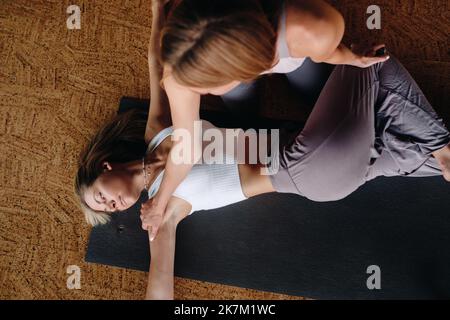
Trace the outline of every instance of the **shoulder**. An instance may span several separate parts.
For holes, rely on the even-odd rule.
[[[180,84],[175,80],[173,76],[169,74],[162,79],[164,88],[168,98],[171,114],[173,126],[177,128],[180,124],[185,123],[185,124],[193,120],[197,120],[200,106],[200,94],[193,91],[189,88]]]
[[[342,15],[333,7],[324,1],[320,0],[286,0],[286,39],[290,52],[293,57],[309,57],[318,62],[325,59],[334,52],[341,41],[344,33],[345,25]]]
[[[169,96],[169,93],[176,92],[177,94],[190,95],[194,96],[198,95],[190,88],[184,85],[179,83],[175,78],[172,73],[172,69],[169,65],[164,65],[162,68],[162,77],[161,82],[165,91]]]

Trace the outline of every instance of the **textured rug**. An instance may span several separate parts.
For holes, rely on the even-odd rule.
[[[90,229],[84,222],[73,196],[73,181],[78,153],[98,127],[115,113],[120,97],[129,96],[148,98],[150,94],[147,61],[147,46],[151,29],[150,1],[76,0],[81,9],[81,30],[67,30],[66,25],[68,1],[20,0],[2,0],[0,4],[0,199],[0,298],[85,299],[109,298],[113,299],[142,298],[145,292],[146,273],[89,264],[83,262]],[[437,110],[450,121],[450,99],[449,2],[445,0],[381,0],[376,3],[382,7],[382,31],[370,31],[365,28],[366,8],[373,2],[366,0],[342,0],[333,2],[340,8],[347,20],[346,44],[366,38],[385,42],[411,72]],[[176,278],[174,295],[178,299],[208,298],[241,299],[278,299],[291,297],[269,293]],[[286,119],[305,117],[305,113],[285,92],[282,81],[274,78],[269,90],[264,89],[265,98],[260,114]],[[71,265],[78,265],[81,271],[81,290],[67,290],[67,267]],[[208,98],[208,107],[216,108],[217,99]]]

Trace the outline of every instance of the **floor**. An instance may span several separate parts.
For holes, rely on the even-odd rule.
[[[102,122],[115,113],[120,96],[149,97],[146,51],[150,33],[151,17],[150,1],[136,0],[89,0],[64,1],[56,0],[2,0],[0,7],[0,198],[0,299],[138,299],[144,296],[146,273],[88,264],[83,261],[89,230],[74,199],[72,189],[78,153]],[[346,43],[357,42],[366,39],[385,42],[391,52],[395,53],[411,72],[436,109],[450,123],[450,3],[446,0],[378,0],[382,10],[382,31],[370,31],[365,27],[366,9],[373,1],[361,0],[330,1],[338,7],[347,19]],[[175,299],[296,299],[300,298],[177,278],[175,282]],[[260,114],[281,118],[306,117],[289,99],[279,99],[285,89],[276,81],[272,84],[267,81],[264,85],[271,85],[272,96],[267,96]],[[81,30],[67,30],[66,25],[66,7],[74,3],[81,7],[82,22]],[[81,270],[81,290],[69,290],[66,286],[68,265],[78,265]]]

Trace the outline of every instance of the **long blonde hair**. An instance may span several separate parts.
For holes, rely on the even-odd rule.
[[[106,161],[112,163],[124,163],[140,159],[145,155],[146,149],[146,145],[144,138],[147,116],[147,112],[136,109],[134,109],[115,116],[98,131],[79,155],[78,170],[75,180],[74,191],[85,217],[87,223],[94,226],[107,223],[110,219],[110,215],[104,212],[93,210],[87,205],[83,196],[86,189],[92,185],[95,181],[103,172],[103,163]]]
[[[161,32],[161,38],[159,58],[161,65],[170,67],[171,73],[177,82],[186,86],[205,88],[218,87],[234,81],[248,82],[254,80],[263,72],[273,67],[276,53],[276,43],[277,35],[270,17],[265,13],[263,3],[277,2],[275,16],[279,11],[281,0],[182,0],[176,2],[176,7],[171,11]]]

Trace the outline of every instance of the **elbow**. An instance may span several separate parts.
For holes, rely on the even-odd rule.
[[[335,33],[335,41],[336,47],[341,43],[345,33],[345,22],[344,18],[341,13],[337,12],[336,14]]]
[[[343,18],[341,14],[337,11],[337,15],[332,21],[328,20],[323,22],[326,26],[320,28],[319,32],[314,35],[316,42],[314,53],[311,57],[312,60],[317,63],[326,62],[334,56],[339,48],[343,39],[345,30],[345,23]]]

